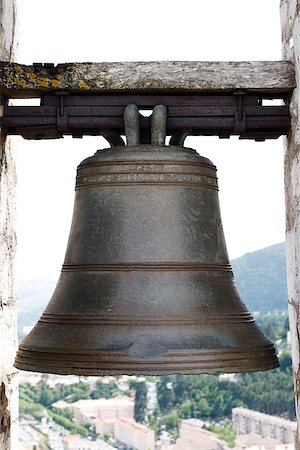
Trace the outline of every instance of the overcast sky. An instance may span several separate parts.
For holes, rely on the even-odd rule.
[[[87,0],[79,2],[65,0],[46,2],[38,0],[19,0],[19,47],[17,61],[21,63],[44,62],[62,63],[67,62],[162,60],[281,60],[279,0],[252,0],[248,2],[239,0],[158,0],[151,1],[133,0]],[[106,147],[105,141],[96,137],[77,140],[69,138],[44,142],[38,141],[26,141],[18,137],[12,137],[17,158],[18,184],[18,274],[20,280],[57,277],[64,258],[73,206],[75,171],[80,161],[100,148]],[[208,157],[217,165],[219,181],[221,210],[226,240],[230,258],[235,258],[249,252],[284,240],[283,144],[282,139],[260,143],[240,141],[236,138],[226,140],[199,137],[187,139],[186,145],[195,148],[202,155]]]

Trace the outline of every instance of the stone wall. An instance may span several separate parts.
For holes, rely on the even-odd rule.
[[[17,371],[12,367],[17,343],[16,332],[16,297],[14,279],[14,264],[16,244],[15,229],[15,187],[16,179],[14,162],[9,141],[0,134],[0,260],[0,347],[0,445],[1,449],[14,450],[18,447],[17,443],[18,391]],[[16,9],[14,0],[0,0],[0,60],[11,61],[14,57],[15,43]]]
[[[293,370],[295,381],[296,405],[298,424],[300,419],[300,336],[299,332],[300,320],[300,218],[300,128],[299,114],[300,54],[300,0],[282,0],[280,5],[281,11],[283,58],[295,63],[296,82],[298,86],[294,91],[291,101],[291,106],[290,110],[292,119],[292,123],[291,130],[285,142],[285,184],[286,206],[286,240],[287,262],[288,304],[290,321]],[[300,450],[299,426],[296,441],[296,449]]]

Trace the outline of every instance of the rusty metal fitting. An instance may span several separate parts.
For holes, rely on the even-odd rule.
[[[158,105],[154,107],[153,112],[151,118],[151,144],[156,145],[165,145],[166,134],[167,128],[167,110],[166,106],[162,105]]]
[[[140,139],[139,116],[139,111],[138,107],[134,104],[130,104],[125,107],[124,112],[124,122],[127,145],[136,145],[140,144]]]

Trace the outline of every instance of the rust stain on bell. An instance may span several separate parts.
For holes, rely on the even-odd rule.
[[[83,161],[78,168],[74,211],[68,246],[61,275],[51,300],[36,326],[20,345],[15,364],[19,369],[62,374],[95,375],[116,374],[147,374],[233,372],[267,370],[278,366],[274,346],[259,329],[243,303],[236,288],[226,249],[219,208],[216,168],[209,160],[200,156],[192,149],[172,146],[146,145],[132,145],[98,151],[94,156]]]

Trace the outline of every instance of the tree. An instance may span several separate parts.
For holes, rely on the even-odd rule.
[[[176,402],[177,404],[181,404],[183,402],[188,399],[188,393],[190,389],[190,378],[186,376],[184,376],[177,374],[179,375],[175,375],[175,379],[173,383],[172,384],[173,390],[176,398]]]
[[[291,353],[288,349],[284,350],[283,351],[280,358],[280,370],[282,371],[284,371],[288,368],[291,372],[292,361],[291,357]]]
[[[72,420],[74,418],[74,414],[72,410],[68,408],[59,408],[51,407],[51,411],[56,414],[59,415],[60,415],[70,420]]]
[[[217,434],[219,438],[227,443],[231,448],[235,447],[235,444],[236,432],[231,425],[227,422],[222,426],[216,425],[208,426],[208,430],[213,432]]]
[[[172,378],[169,376],[162,376],[160,380],[157,385],[157,397],[159,405],[161,409],[161,410],[166,412],[171,410],[174,407],[176,400],[174,392],[172,385]]]
[[[20,399],[19,404],[19,409],[21,414],[29,415],[33,417],[37,420],[40,421],[42,417],[43,417],[47,414],[46,410],[41,404],[37,403],[27,402],[26,400]]]
[[[100,381],[97,381],[95,388],[95,389],[90,395],[92,399],[96,399],[103,398],[108,399],[114,397],[116,397],[119,393],[120,392],[115,381],[109,383],[105,383],[105,384]]]
[[[192,417],[192,402],[190,401],[186,401],[188,402],[183,403],[180,408],[179,411],[179,417],[182,419],[188,419]]]
[[[134,417],[136,421],[142,423],[145,421],[145,417],[147,408],[147,387],[145,382],[141,382],[136,385],[135,399],[134,410]]]
[[[49,406],[53,403],[54,399],[54,396],[50,388],[47,384],[44,384],[42,387],[40,395],[39,402],[40,403],[44,406]]]
[[[77,425],[73,422],[65,417],[62,416],[54,413],[50,411],[53,420],[58,424],[75,434],[79,434],[84,437],[87,437],[89,433],[87,429],[83,426]]]
[[[198,406],[198,410],[200,414],[200,417],[208,417],[210,414],[211,409],[208,402],[206,398],[201,398],[199,401]]]
[[[66,399],[67,402],[72,403],[79,400],[84,399],[90,399],[89,386],[87,383],[80,382],[71,386],[72,390],[70,391],[72,392]]]
[[[161,422],[165,427],[167,431],[171,431],[175,429],[177,429],[179,420],[177,414],[174,412],[173,412],[169,414],[165,416],[164,416]]]

